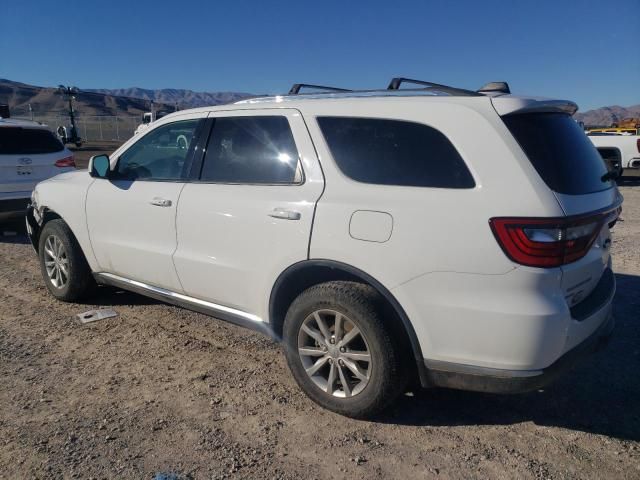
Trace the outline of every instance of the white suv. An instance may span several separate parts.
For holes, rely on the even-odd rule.
[[[57,138],[47,127],[34,122],[0,118],[0,221],[24,217],[25,212],[33,189],[38,182],[67,171],[73,170],[75,166],[73,155]]]
[[[99,283],[127,289],[258,330],[282,341],[289,366],[300,387],[318,404],[345,415],[363,417],[381,411],[415,379],[424,387],[438,386],[492,392],[519,392],[537,388],[608,336],[613,326],[611,303],[616,287],[609,254],[610,230],[617,218],[622,200],[599,154],[570,115],[578,108],[572,102],[521,97],[498,91],[480,93],[432,84],[418,90],[398,89],[407,80],[398,80],[387,90],[299,94],[299,84],[289,95],[254,99],[230,105],[182,111],[165,117],[110,155],[93,157],[89,169],[58,176],[37,186],[27,218],[31,238],[39,256],[45,283],[54,296],[65,301],[79,301]]]

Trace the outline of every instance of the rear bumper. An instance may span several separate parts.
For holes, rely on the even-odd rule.
[[[455,364],[444,362],[425,360],[427,380],[430,386],[494,393],[523,393],[544,387],[569,370],[582,358],[604,347],[610,338],[614,329],[615,321],[611,310],[611,298],[605,308],[606,319],[593,333],[546,368],[537,370],[506,370]]]
[[[4,220],[23,217],[25,215],[27,207],[30,201],[30,198],[18,198],[16,199],[0,199],[0,220]]]

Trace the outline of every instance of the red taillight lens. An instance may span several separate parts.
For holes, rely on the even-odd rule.
[[[61,168],[64,167],[76,167],[75,163],[74,158],[73,156],[69,156],[62,159],[56,161],[54,165]]]
[[[549,268],[556,267],[576,261],[586,255],[605,222],[614,222],[620,210],[617,209],[578,217],[554,218],[491,218],[490,224],[495,236],[506,255],[512,260],[523,265],[535,267]]]

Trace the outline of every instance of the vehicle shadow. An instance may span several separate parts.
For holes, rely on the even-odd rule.
[[[616,182],[618,186],[631,187],[636,186],[640,186],[640,176],[629,176],[623,175],[623,176],[617,179]]]
[[[97,290],[96,294],[85,300],[83,300],[83,304],[90,306],[132,306],[149,305],[162,304],[163,302],[135,293],[108,286],[100,286]]]
[[[638,320],[640,309],[640,276],[617,274],[618,287],[614,307],[616,326],[612,339],[604,349],[579,363],[576,367],[544,390],[522,395],[495,395],[440,389],[418,391],[413,397],[404,396],[390,412],[376,420],[384,423],[425,426],[477,425],[507,425],[529,421],[542,426],[554,426],[609,436],[626,440],[640,440],[640,326]]]
[[[0,222],[0,243],[15,244],[31,244],[27,236],[23,220],[18,221]]]

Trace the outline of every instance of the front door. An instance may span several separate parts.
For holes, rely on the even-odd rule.
[[[150,130],[111,162],[117,162],[109,179],[96,179],[89,188],[86,204],[86,211],[91,243],[101,271],[174,291],[180,292],[181,288],[171,258],[176,248],[176,215],[178,200],[187,178],[198,125],[205,121],[187,114]]]

